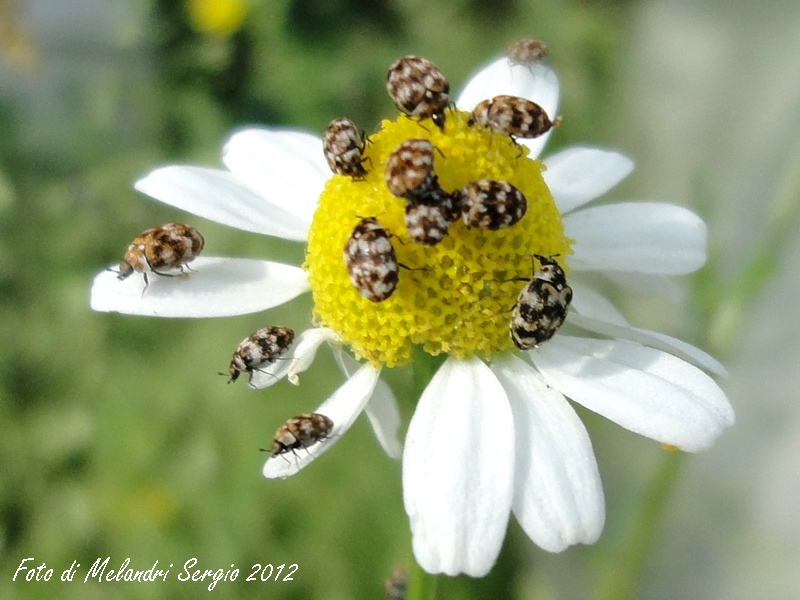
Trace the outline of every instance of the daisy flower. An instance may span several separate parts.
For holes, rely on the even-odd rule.
[[[299,334],[290,358],[254,374],[253,386],[265,387],[286,374],[295,384],[321,344],[330,344],[347,379],[316,411],[335,423],[330,438],[296,454],[296,459],[268,458],[263,471],[268,478],[292,475],[329,449],[365,409],[384,449],[399,457],[398,414],[394,397],[379,375],[381,369],[410,362],[413,347],[448,357],[420,396],[402,448],[404,501],[418,563],[429,573],[485,575],[497,559],[511,513],[536,545],[556,553],[574,544],[596,542],[603,527],[605,510],[600,477],[588,434],[571,405],[571,400],[665,446],[691,452],[706,450],[735,418],[725,394],[705,371],[724,375],[724,367],[702,351],[672,337],[631,326],[610,302],[580,278],[583,273],[603,273],[622,285],[670,290],[667,276],[693,272],[705,263],[706,229],[703,220],[685,208],[653,201],[586,206],[625,178],[633,169],[632,160],[616,152],[590,147],[572,147],[538,160],[549,135],[517,141],[473,122],[471,111],[482,100],[503,94],[533,100],[550,116],[556,115],[559,91],[556,75],[543,64],[518,64],[502,57],[476,73],[438,123],[405,116],[383,121],[363,149],[364,177],[330,176],[318,136],[292,130],[248,129],[232,135],[223,152],[224,169],[189,166],[160,167],[136,183],[138,191],[190,213],[243,230],[307,243],[306,261],[300,268],[267,261],[200,257],[192,263],[193,273],[186,278],[154,278],[144,295],[140,277],[119,281],[107,271],[96,276],[91,299],[94,310],[174,317],[226,316],[269,309],[311,289],[316,327]],[[442,242],[428,247],[409,241],[404,220],[404,201],[388,193],[384,175],[388,157],[399,144],[413,138],[427,138],[436,150],[435,171],[442,188],[449,192],[481,179],[509,182],[525,195],[528,210],[517,224],[495,232],[454,222]],[[509,334],[509,316],[525,279],[532,277],[532,256],[558,257],[575,294],[565,324],[552,339],[524,353],[516,349]],[[343,261],[342,249],[360,218],[375,216],[391,235],[400,268],[397,289],[383,302],[370,302],[353,288]]]

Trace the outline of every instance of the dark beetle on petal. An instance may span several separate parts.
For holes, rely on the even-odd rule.
[[[280,426],[276,432],[269,450],[272,458],[303,448],[307,448],[328,438],[334,426],[333,421],[327,416],[317,413],[305,413],[289,419]]]
[[[548,56],[549,52],[546,46],[543,42],[529,38],[518,40],[509,45],[506,51],[506,55],[515,63],[525,65],[531,65],[539,62]]]
[[[187,263],[195,259],[204,247],[204,238],[193,226],[177,223],[170,223],[146,230],[134,239],[127,249],[123,260],[119,266],[118,280],[122,280],[131,275],[134,271],[143,273],[145,284],[149,284],[147,274],[151,273],[162,276],[174,277],[177,273],[169,273],[164,271],[179,269],[182,274]]]
[[[333,120],[325,131],[323,137],[323,152],[329,166],[334,174],[349,176],[356,178],[363,178],[367,173],[363,165],[363,153],[365,145],[364,136],[352,121],[346,118]]]
[[[229,383],[235,382],[241,373],[246,372],[252,377],[253,371],[260,370],[262,366],[274,362],[290,347],[294,340],[294,331],[288,327],[274,326],[260,329],[243,340],[238,346],[231,358],[228,371],[229,377]]]
[[[534,272],[533,276],[519,294],[513,310],[510,325],[510,334],[515,345],[522,350],[531,349],[552,338],[565,321],[569,305],[573,297],[572,289],[567,283],[564,271],[558,263],[552,258],[535,255],[541,264],[540,268]]]
[[[507,95],[500,95],[481,102],[475,107],[470,122],[480,124],[495,131],[511,136],[521,138],[535,138],[542,135],[551,129],[554,125],[542,107],[528,99]]]

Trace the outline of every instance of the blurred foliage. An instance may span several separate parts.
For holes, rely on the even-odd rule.
[[[134,193],[130,183],[157,164],[169,161],[215,164],[229,130],[254,123],[287,125],[320,132],[332,118],[348,115],[369,131],[394,112],[383,87],[386,68],[398,56],[411,53],[430,57],[457,88],[478,67],[519,37],[536,36],[546,40],[562,83],[564,124],[554,134],[550,149],[571,142],[610,143],[619,60],[626,43],[625,23],[633,3],[543,0],[538,2],[461,0],[445,3],[361,0],[251,2],[241,28],[227,36],[201,34],[188,20],[186,3],[173,0],[128,3],[107,34],[40,31],[30,37],[38,61],[34,67],[0,73],[16,83],[0,96],[0,379],[0,598],[196,597],[207,585],[176,582],[182,563],[196,556],[199,568],[239,568],[239,580],[216,585],[218,598],[380,599],[384,580],[408,555],[408,527],[402,506],[399,465],[382,454],[363,418],[322,460],[289,481],[265,481],[261,476],[262,448],[285,418],[312,409],[342,382],[329,353],[323,352],[297,389],[284,382],[258,393],[219,377],[238,341],[257,328],[280,322],[301,331],[310,321],[309,298],[267,313],[220,320],[172,321],[93,313],[87,302],[93,273],[118,260],[130,239],[145,228],[184,216]],[[532,583],[541,555],[513,524],[500,563],[486,580],[452,579],[440,583],[441,598],[520,598],[533,588],[548,597],[545,583]],[[188,218],[206,235],[208,255],[254,256],[299,263],[303,247]],[[108,556],[113,569],[129,556],[135,569],[173,565],[168,583],[134,584],[59,583],[60,573],[77,559],[82,574],[96,558]],[[299,564],[291,583],[244,582],[254,563]],[[56,572],[50,583],[12,583],[11,576],[26,556],[34,567],[44,562]],[[414,406],[407,371],[388,373],[408,419]],[[570,552],[583,560],[585,548]]]

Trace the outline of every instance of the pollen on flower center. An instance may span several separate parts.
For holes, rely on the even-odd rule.
[[[487,357],[512,347],[509,331],[510,314],[523,283],[512,279],[532,276],[532,255],[552,256],[569,254],[571,240],[565,237],[560,215],[542,176],[543,163],[527,158],[527,149],[514,143],[509,137],[469,122],[470,114],[448,108],[443,130],[430,121],[401,116],[395,121],[384,120],[380,131],[370,136],[364,150],[364,163],[367,173],[362,179],[334,174],[321,194],[309,233],[306,263],[318,323],[335,330],[357,355],[377,365],[393,366],[409,361],[414,344],[431,354],[447,353],[463,359],[478,354]],[[520,190],[527,199],[527,212],[519,222],[509,228],[494,231],[465,225],[461,220],[452,223],[445,238],[435,246],[412,243],[407,234],[404,218],[406,201],[389,193],[385,179],[386,158],[403,142],[413,138],[427,138],[435,148],[434,169],[442,189],[449,193],[481,179],[508,182]],[[343,258],[343,249],[355,226],[365,217],[375,217],[390,235],[400,266],[396,291],[385,301],[373,302],[361,296],[351,283]]]

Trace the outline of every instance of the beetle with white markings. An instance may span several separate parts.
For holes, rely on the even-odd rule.
[[[404,141],[395,148],[386,160],[385,178],[388,189],[393,195],[404,198],[412,202],[439,187],[438,180],[434,170],[434,148],[429,140],[422,138],[412,138]]]
[[[360,220],[346,241],[343,253],[345,265],[351,282],[360,295],[372,302],[381,302],[389,298],[395,291],[399,278],[399,265],[389,234],[375,217],[367,217]]]
[[[524,195],[519,189],[507,182],[482,179],[468,184],[460,192],[460,207],[464,223],[471,227],[477,227],[492,230],[497,230],[510,227],[520,221],[527,211],[527,201]]]
[[[393,195],[406,199],[405,216],[405,223],[408,236],[413,242],[424,245],[434,245],[440,242],[448,232],[450,222],[457,218],[453,196],[442,189],[434,170],[434,148],[428,139],[415,138],[403,141],[389,156],[386,163],[385,176],[387,187]]]
[[[544,134],[561,121],[557,119],[554,123],[549,117],[541,106],[524,98],[507,95],[499,95],[490,99],[480,102],[473,111],[470,123],[478,123],[492,130],[517,138],[535,138]]]
[[[407,235],[412,242],[422,245],[432,246],[441,242],[449,231],[450,222],[453,218],[454,211],[453,197],[440,188],[436,188],[415,201],[406,204],[404,219]]]
[[[228,371],[229,383],[235,382],[242,373],[249,373],[251,382],[254,371],[263,371],[263,367],[274,362],[289,349],[294,340],[295,335],[292,329],[282,326],[273,326],[260,329],[246,338],[238,345],[231,358]]]
[[[135,238],[129,246],[119,267],[118,280],[124,280],[134,272],[142,272],[146,286],[149,285],[148,273],[170,277],[184,273],[184,269],[188,269],[187,263],[195,259],[204,247],[204,238],[193,226],[176,223],[169,223],[164,225],[148,229]],[[179,273],[169,272],[179,270]]]
[[[529,66],[538,63],[548,56],[549,52],[546,45],[542,42],[538,40],[530,38],[518,40],[509,45],[506,51],[507,56],[513,63]]]
[[[341,118],[331,122],[325,131],[323,137],[323,153],[333,174],[349,176],[358,179],[363,178],[368,173],[363,165],[363,153],[366,141],[363,134],[351,119]]]
[[[398,60],[392,64],[388,72],[386,86],[388,94],[399,110],[421,119],[431,118],[435,124],[441,128],[444,123],[444,110],[448,107],[450,87],[449,83],[439,69],[430,60],[420,57],[408,56]]]
[[[519,294],[511,315],[510,332],[513,343],[521,350],[529,350],[551,339],[564,323],[573,294],[571,287],[567,283],[565,273],[557,261],[550,257],[534,255],[541,265]]]
[[[272,458],[291,452],[295,453],[296,449],[308,448],[329,438],[334,426],[333,421],[325,415],[317,413],[305,413],[289,419],[278,428],[273,439],[269,452]]]

